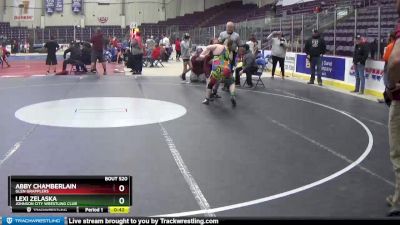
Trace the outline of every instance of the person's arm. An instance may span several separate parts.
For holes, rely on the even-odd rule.
[[[69,48],[65,50],[64,53],[63,58],[66,59],[66,55],[70,52],[71,52],[71,48]]]
[[[397,85],[396,84],[400,82],[400,41],[396,41],[396,42],[393,48],[392,53],[390,56],[388,64],[388,75],[389,85],[388,83],[389,88],[393,88]]]
[[[211,45],[207,46],[205,50],[200,54],[199,59],[203,59],[217,48],[218,45]]]
[[[267,38],[267,40],[271,40],[274,35],[275,37],[276,31],[273,31]]]
[[[370,49],[369,51],[369,45],[364,45],[363,50],[362,61],[365,62],[366,62],[367,58],[368,59]]]
[[[224,41],[223,34],[225,32],[221,32],[218,38],[218,41],[222,43]]]
[[[324,39],[322,37],[321,39],[321,54],[324,55],[325,55],[326,51],[326,44]]]
[[[310,49],[311,45],[310,40],[307,40],[305,44],[305,50],[304,48],[306,55],[310,55]]]

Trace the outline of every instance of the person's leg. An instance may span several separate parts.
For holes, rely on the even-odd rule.
[[[235,85],[239,85],[240,87],[240,77],[239,73],[242,69],[242,67],[239,67],[235,69]]]
[[[279,57],[279,63],[281,70],[282,78],[284,78],[285,74],[284,76],[285,72],[285,68],[284,70],[285,67],[284,65],[285,59],[286,58],[283,58]]]
[[[140,74],[142,73],[143,65],[143,54],[140,54],[136,57],[138,57],[138,71],[136,71]]]
[[[71,63],[70,60],[71,59],[67,59],[63,61],[63,65],[62,70],[63,72],[66,71],[67,65]]]
[[[389,137],[390,155],[390,159],[392,163],[395,174],[395,189],[394,194],[391,198],[393,204],[391,210],[389,214],[393,213],[400,212],[400,101],[393,101],[390,107],[389,116]]]
[[[316,59],[317,58],[313,57],[311,58],[310,59],[310,69],[311,75],[309,83],[312,84],[314,83],[315,79],[315,73]]]
[[[97,71],[96,70],[96,64],[97,58],[96,53],[97,52],[93,51],[91,53],[91,72]]]
[[[321,57],[317,57],[316,59],[317,73],[317,80],[319,85],[322,85],[322,61]]]
[[[229,86],[229,90],[231,97],[231,102],[233,107],[236,107],[236,103],[235,90],[235,84],[233,78],[233,76],[229,77],[231,78],[225,79],[225,81]]]
[[[360,82],[359,69],[358,65],[354,65],[355,71],[355,78],[356,80],[355,87],[354,91],[351,92],[359,92],[360,88]]]
[[[183,70],[181,76],[182,81],[185,81],[186,79],[186,75],[188,64],[189,63],[185,60],[183,60]]]
[[[253,87],[252,78],[253,72],[252,68],[248,67],[244,70],[243,71],[246,75],[246,83],[247,83],[249,87]]]
[[[212,90],[217,81],[211,74],[206,90],[206,96],[202,103],[208,105],[210,100]]]
[[[365,84],[365,78],[364,73],[365,65],[359,64],[358,67],[359,72],[360,86],[359,92],[360,94],[364,94]]]
[[[274,77],[275,73],[276,66],[278,61],[278,58],[276,56],[272,56],[272,77]]]

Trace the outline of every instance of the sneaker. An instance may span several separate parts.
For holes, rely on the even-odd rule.
[[[349,92],[351,93],[358,93],[360,91],[354,90],[352,91]]]
[[[233,107],[236,107],[236,103],[237,105],[235,97],[233,95],[231,98],[231,102]]]
[[[389,207],[393,207],[394,205],[393,196],[392,195],[388,195],[390,196],[386,197],[386,202]]]
[[[324,86],[322,84],[322,82],[318,82],[319,87],[320,86]]]
[[[286,77],[282,76],[282,80],[285,80],[285,78]]]
[[[308,82],[306,83],[308,84],[314,84],[314,82],[310,81]]]
[[[400,217],[400,206],[392,206],[388,214],[386,215],[389,217]]]
[[[209,105],[209,98],[208,100],[207,98],[203,100],[202,104]]]

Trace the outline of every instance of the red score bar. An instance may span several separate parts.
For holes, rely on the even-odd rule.
[[[77,189],[28,189],[26,193],[17,193],[20,194],[45,195],[50,195],[48,194],[57,195],[62,195],[66,194],[75,195],[91,195],[112,194],[116,194],[114,195],[123,194],[130,194],[129,185],[125,184],[114,184],[110,183],[110,184],[99,185],[81,184],[77,184]],[[42,190],[41,194],[38,192],[34,192],[38,190]],[[44,190],[48,191],[49,192],[45,192]]]

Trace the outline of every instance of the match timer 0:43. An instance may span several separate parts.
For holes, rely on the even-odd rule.
[[[63,213],[67,212],[78,213],[128,213],[129,209],[132,204],[132,176],[9,176],[8,181],[8,186],[9,198],[8,205],[12,208],[12,212],[35,213]]]

